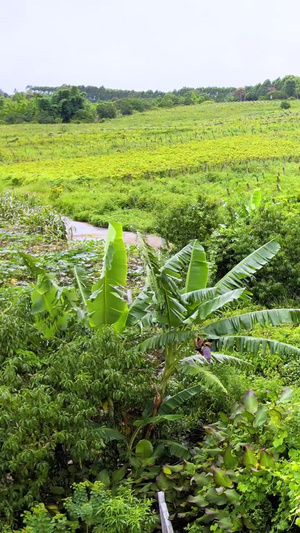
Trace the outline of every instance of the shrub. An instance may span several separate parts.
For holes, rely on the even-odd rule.
[[[99,103],[96,108],[97,114],[100,119],[107,118],[115,118],[116,116],[116,108],[114,104],[110,102],[106,102],[104,103]]]
[[[91,332],[85,335],[78,328],[70,331],[70,338],[54,339],[52,343],[40,342],[37,335],[26,345],[24,334],[17,330],[17,341],[13,341],[14,348],[1,366],[0,415],[0,439],[2,443],[0,451],[0,475],[2,486],[0,502],[0,519],[10,521],[17,510],[31,506],[36,501],[46,499],[45,503],[57,501],[69,494],[71,484],[77,480],[96,475],[103,468],[115,469],[119,457],[118,444],[119,435],[114,428],[124,431],[130,428],[133,420],[139,416],[146,402],[151,401],[153,394],[149,384],[151,377],[151,365],[139,356],[125,352],[119,337],[109,328],[97,333]],[[30,321],[30,312],[25,319]],[[14,329],[7,323],[6,328]]]
[[[204,247],[207,243],[213,231],[218,225],[219,221],[218,208],[217,204],[205,198],[199,197],[196,203],[185,203],[167,211],[159,217],[156,230],[165,240],[173,244],[176,250],[181,248],[187,244],[191,239],[198,239]]]
[[[299,207],[293,212],[284,211],[276,205],[264,205],[255,214],[246,218],[234,215],[230,217],[226,226],[222,226],[213,236],[209,248],[211,261],[216,265],[216,279],[220,279],[226,272],[250,253],[269,240],[275,238],[280,245],[281,249],[271,263],[255,276],[251,288],[256,302],[266,305],[282,305],[283,301],[292,302],[300,298],[300,252]]]
[[[155,515],[150,508],[152,503],[150,499],[140,500],[133,496],[129,484],[119,487],[115,493],[104,489],[104,485],[98,481],[94,483],[84,482],[73,485],[74,494],[66,500],[64,504],[67,514],[58,513],[52,517],[43,504],[39,504],[30,512],[25,512],[24,516],[25,528],[22,533],[62,533],[81,530],[84,525],[86,531],[97,533],[144,533],[151,532],[156,519]],[[69,516],[71,520],[66,517]]]
[[[288,109],[292,106],[291,105],[290,103],[286,101],[282,101],[280,105],[281,108],[284,109]]]

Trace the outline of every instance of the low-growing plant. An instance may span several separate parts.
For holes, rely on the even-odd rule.
[[[105,489],[103,484],[98,481],[91,483],[86,481],[73,485],[73,494],[64,501],[65,513],[59,512],[55,506],[50,506],[49,510],[41,503],[30,511],[24,512],[24,522],[26,526],[21,533],[63,533],[81,531],[88,533],[149,533],[153,530],[156,519],[155,513],[151,509],[152,501],[146,498],[138,499],[133,495],[129,484],[121,486],[114,492]]]
[[[253,529],[261,533],[293,530],[293,522],[300,512],[297,505],[295,509],[295,497],[300,488],[295,479],[294,491],[290,491],[288,472],[293,471],[286,459],[289,452],[291,457],[297,457],[292,448],[288,449],[287,443],[288,433],[286,425],[290,416],[291,389],[285,389],[278,401],[259,404],[252,390],[244,395],[243,405],[235,404],[229,417],[222,413],[219,422],[206,426],[206,437],[201,446],[197,449],[192,463],[189,467],[192,475],[190,479],[195,495],[187,497],[191,507],[182,502],[182,512],[178,511],[178,517],[187,519],[190,523],[186,531],[204,533],[211,531],[245,531]],[[195,516],[195,521],[191,521],[191,516]]]

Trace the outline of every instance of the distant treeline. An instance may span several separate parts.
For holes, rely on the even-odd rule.
[[[72,87],[65,85],[60,87],[36,86],[27,86],[26,92],[16,92],[10,96],[0,90],[0,123],[7,124],[27,122],[48,123],[62,122],[67,123],[72,121],[81,122],[91,122],[98,120],[114,118],[118,115],[131,115],[134,111],[143,112],[156,107],[166,108],[181,105],[190,105],[199,104],[204,101],[211,100],[216,102],[247,101],[296,98],[300,98],[300,77],[292,76],[286,76],[272,81],[268,79],[254,86],[219,88],[220,87],[192,88],[185,87],[171,92],[153,91],[116,90],[103,87],[85,86]]]
[[[154,91],[150,90],[146,91],[122,90],[108,89],[103,86],[99,87],[91,86],[84,86],[82,85],[77,88],[86,94],[87,99],[93,103],[97,103],[100,101],[115,101],[121,99],[136,99],[151,100],[156,99],[160,100],[166,97],[173,98],[182,98],[190,97],[193,93],[206,99],[213,99],[217,101],[225,101],[231,98],[235,89],[234,87],[225,88],[211,87],[197,89],[185,87],[181,89],[170,92]],[[35,93],[48,94],[50,95],[57,91],[60,87],[27,86],[27,89]]]

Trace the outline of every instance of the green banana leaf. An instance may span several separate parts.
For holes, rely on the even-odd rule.
[[[235,316],[215,322],[205,327],[203,332],[207,337],[211,338],[237,334],[242,330],[250,330],[257,324],[263,327],[268,325],[277,326],[284,324],[300,324],[300,309],[273,309],[271,310],[265,310],[247,313]]]
[[[118,287],[125,286],[127,273],[127,263],[126,250],[123,238],[122,225],[118,223],[111,223],[109,226],[106,243],[103,267],[100,279],[92,288],[92,293],[90,297],[87,301],[87,306],[89,314],[90,326],[97,327],[107,324],[113,325],[117,331],[121,331],[125,326],[128,310],[127,305]]]
[[[257,355],[261,351],[263,355],[264,355],[268,349],[272,354],[285,355],[300,355],[300,348],[298,348],[289,344],[270,339],[247,336],[225,336],[218,339],[216,342],[218,350],[223,349],[230,351],[235,350],[239,352],[248,353]]]
[[[234,289],[236,290],[229,291],[204,302],[198,307],[196,309],[191,316],[184,320],[184,323],[189,324],[196,324],[202,322],[207,317],[225,305],[231,302],[240,298],[244,291],[244,289]]]
[[[275,240],[271,240],[246,257],[231,270],[214,286],[218,288],[220,294],[232,289],[240,288],[242,280],[251,276],[257,271],[259,270],[274,257],[280,248],[280,245]]]

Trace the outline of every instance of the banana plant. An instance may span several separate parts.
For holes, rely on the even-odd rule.
[[[144,353],[150,350],[163,350],[164,366],[153,407],[152,418],[162,409],[168,409],[164,399],[168,382],[178,368],[191,375],[204,374],[206,378],[218,382],[216,378],[208,368],[206,360],[201,353],[191,354],[190,343],[196,332],[212,343],[212,360],[221,363],[225,361],[241,361],[221,351],[254,354],[268,350],[273,354],[300,355],[300,349],[288,344],[269,339],[250,336],[250,332],[257,323],[263,327],[267,325],[296,324],[300,322],[300,309],[277,309],[257,311],[220,319],[220,311],[230,303],[249,296],[243,284],[244,280],[252,276],[275,256],[280,247],[273,239],[244,259],[212,287],[208,287],[209,267],[204,249],[197,240],[191,242],[161,265],[155,252],[142,239],[142,252],[146,270],[146,286],[128,309],[122,289],[126,284],[127,266],[126,249],[123,241],[121,224],[113,223],[109,227],[102,270],[99,281],[90,289],[85,282],[83,274],[79,269],[75,269],[78,290],[58,287],[53,279],[37,266],[30,256],[22,255],[27,265],[36,272],[38,279],[32,295],[32,307],[37,319],[37,324],[42,330],[44,321],[50,318],[51,324],[50,333],[59,328],[66,328],[69,315],[75,312],[80,319],[84,318],[91,327],[101,327],[109,323],[120,333],[124,328],[147,327],[154,333],[135,348]]]
[[[220,311],[230,303],[250,296],[242,283],[270,261],[281,247],[273,240],[265,244],[244,259],[212,287],[208,287],[209,269],[204,249],[196,239],[161,265],[154,252],[144,241],[143,246],[143,255],[147,272],[147,279],[145,289],[132,304],[127,317],[127,325],[131,327],[138,324],[142,327],[149,325],[156,334],[152,335],[136,347],[142,353],[152,350],[161,350],[164,358],[164,365],[149,422],[154,423],[156,417],[170,412],[188,398],[199,393],[200,389],[197,385],[190,390],[182,391],[173,398],[165,398],[166,388],[169,380],[178,369],[195,376],[200,373],[205,373],[206,378],[217,380],[208,368],[207,362],[201,353],[190,353],[191,340],[197,331],[200,336],[212,343],[212,360],[217,362],[232,361],[241,361],[237,358],[223,353],[223,351],[256,354],[260,351],[264,354],[268,349],[272,354],[299,355],[300,349],[288,344],[269,339],[250,336],[249,333],[257,323],[262,326],[270,325],[295,324],[300,323],[300,309],[275,309],[251,312],[220,319]],[[249,335],[242,335],[246,330]]]
[[[128,449],[132,449],[142,429],[147,427],[145,436],[149,438],[153,426],[166,420],[175,420],[178,416],[174,411],[186,401],[200,393],[202,386],[198,383],[169,398],[165,394],[168,382],[177,370],[193,376],[200,375],[224,388],[201,353],[191,353],[191,339],[197,334],[212,343],[212,362],[242,362],[239,358],[227,354],[237,352],[250,354],[265,353],[268,349],[272,354],[300,355],[300,349],[288,344],[269,339],[252,336],[248,334],[257,323],[263,327],[267,325],[296,324],[300,323],[300,309],[277,309],[257,311],[220,319],[220,312],[225,307],[241,298],[248,298],[249,294],[243,284],[244,280],[251,277],[274,257],[280,247],[273,239],[244,259],[212,287],[208,287],[209,267],[204,249],[196,239],[161,265],[154,250],[142,240],[142,253],[146,269],[146,286],[129,308],[122,290],[126,282],[127,266],[126,251],[122,236],[122,226],[114,222],[109,228],[102,270],[99,281],[90,289],[85,279],[84,271],[74,268],[78,290],[58,287],[53,279],[37,266],[30,256],[23,255],[24,262],[36,272],[38,279],[32,294],[32,307],[37,319],[37,325],[44,333],[46,322],[48,336],[57,328],[67,327],[68,316],[74,313],[89,326],[98,328],[108,324],[120,332],[127,328],[149,328],[152,335],[134,348],[141,353],[158,350],[163,353],[163,366],[152,407],[145,409],[142,419],[135,422],[136,429],[128,444]]]
[[[61,287],[57,284],[53,276],[38,266],[36,259],[27,254],[20,254],[25,264],[37,277],[37,283],[33,285],[33,289],[31,297],[33,314],[35,315],[37,328],[48,338],[53,337],[57,331],[66,329],[71,316],[76,315],[78,320],[82,321],[87,326],[99,328],[105,325],[112,325],[118,333],[123,330],[127,319],[128,309],[122,290],[126,283],[127,271],[127,261],[126,250],[123,238],[122,225],[118,223],[110,223],[105,246],[103,265],[99,280],[90,288],[84,270],[78,266],[74,268],[76,287],[71,288]]]

